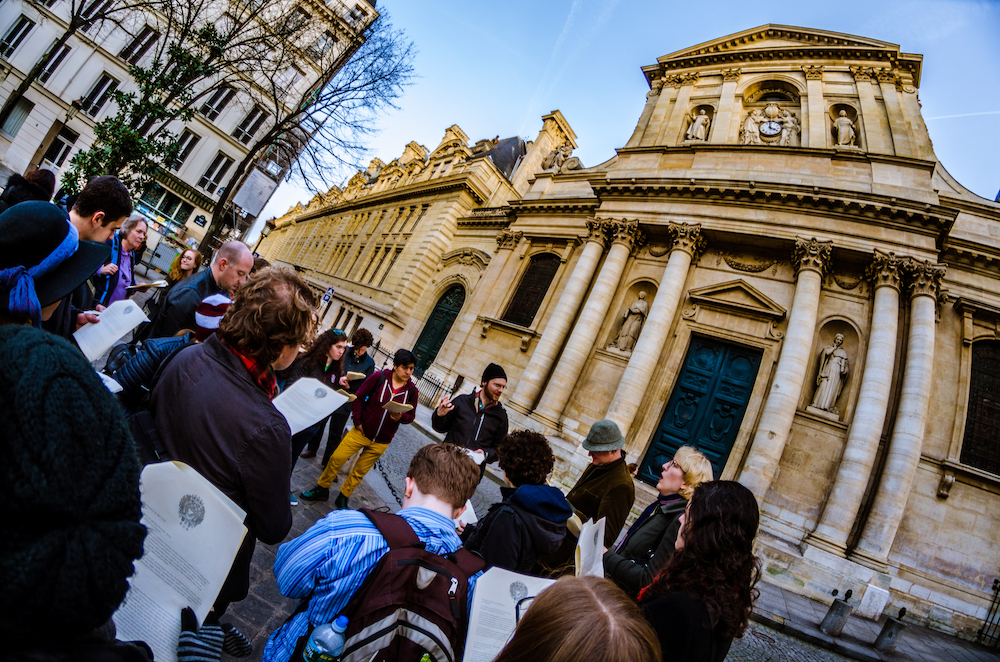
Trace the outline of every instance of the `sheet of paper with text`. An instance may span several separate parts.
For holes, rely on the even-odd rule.
[[[519,604],[522,617],[532,599],[552,584],[555,580],[524,575],[494,566],[484,573],[476,582],[463,662],[492,662],[514,634]]]
[[[315,378],[305,377],[298,380],[290,387],[273,399],[273,404],[286,419],[293,435],[312,426],[330,415],[343,404],[348,402],[348,398],[331,389]]]
[[[119,340],[143,322],[149,322],[148,318],[134,301],[124,299],[113,303],[106,309],[98,314],[99,322],[85,325],[73,333],[75,341],[89,361],[93,361],[99,358]]]

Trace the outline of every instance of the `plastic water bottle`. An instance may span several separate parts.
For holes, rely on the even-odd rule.
[[[303,650],[303,661],[308,662],[332,662],[339,659],[344,647],[345,641],[344,633],[348,625],[348,620],[346,616],[340,615],[331,623],[322,625],[313,630]]]

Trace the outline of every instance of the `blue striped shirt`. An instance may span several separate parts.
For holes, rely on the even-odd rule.
[[[290,598],[309,599],[308,609],[294,617],[271,635],[265,646],[261,662],[286,662],[293,652],[299,638],[307,632],[309,622],[316,626],[333,621],[389,548],[377,529],[363,513],[345,510],[332,512],[299,537],[281,545],[276,556],[274,572],[281,593]],[[454,552],[462,545],[453,521],[440,514],[424,508],[410,507],[398,512],[413,529],[428,551],[442,555]],[[469,579],[469,605],[471,600],[477,574]]]

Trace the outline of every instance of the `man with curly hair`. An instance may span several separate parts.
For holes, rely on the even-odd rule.
[[[567,534],[566,520],[573,514],[572,508],[559,489],[546,485],[546,480],[554,465],[554,456],[546,438],[537,432],[521,430],[505,436],[497,449],[499,465],[503,471],[507,487],[502,487],[503,502],[493,505],[474,531],[467,535],[466,547],[482,556],[489,567],[496,566],[524,574],[536,574],[536,561],[541,556],[553,552],[559,548]]]
[[[242,600],[248,593],[250,563],[257,538],[267,544],[279,544],[291,528],[292,518],[288,496],[291,438],[288,422],[270,401],[278,393],[274,371],[287,368],[298,354],[298,348],[311,335],[315,301],[311,291],[291,269],[268,268],[256,274],[237,290],[216,333],[202,343],[184,349],[167,364],[151,393],[150,408],[167,453],[174,459],[187,463],[246,511],[248,533],[215,603],[215,612],[220,615],[231,602]]]

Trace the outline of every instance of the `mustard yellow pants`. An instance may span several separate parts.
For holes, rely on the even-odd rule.
[[[352,428],[345,436],[327,464],[317,482],[320,487],[330,488],[342,466],[357,452],[362,451],[349,477],[340,489],[341,494],[349,498],[368,472],[388,447],[389,443],[375,443],[367,438],[356,428]]]

